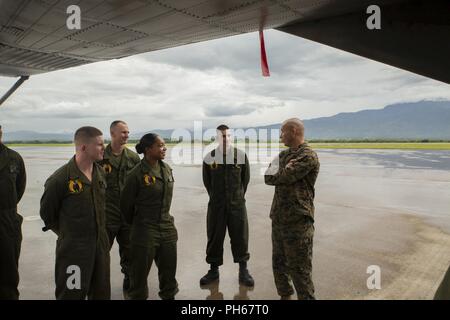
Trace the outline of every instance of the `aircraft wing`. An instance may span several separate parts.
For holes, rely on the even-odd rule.
[[[382,30],[368,30],[366,26],[367,8],[374,1],[358,0],[0,0],[0,75],[11,76],[26,76],[58,70],[94,62],[125,57],[141,53],[266,29],[273,28],[326,44],[449,83],[450,79],[450,60],[449,23],[450,11],[448,1],[380,0],[376,2],[381,8]],[[74,3],[80,8],[81,29],[70,30],[65,23],[71,15],[66,9]]]

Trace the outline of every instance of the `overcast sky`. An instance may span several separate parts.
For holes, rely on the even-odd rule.
[[[193,121],[203,121],[205,127],[214,127],[221,123],[226,123],[235,128],[277,123],[291,117],[307,119],[366,109],[379,109],[393,103],[419,101],[425,99],[435,100],[450,99],[449,85],[287,34],[273,30],[265,31],[266,45],[271,77],[266,78],[261,76],[258,33],[254,33],[143,54],[123,59],[92,64],[31,77],[0,109],[0,121],[5,131],[32,130],[40,132],[71,132],[83,125],[93,125],[105,130],[113,119],[122,119],[127,121],[132,131],[141,132],[156,129],[193,128]],[[1,95],[14,83],[15,79],[0,77]]]

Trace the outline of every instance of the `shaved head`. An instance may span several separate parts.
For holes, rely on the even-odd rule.
[[[289,147],[297,147],[304,142],[304,131],[305,131],[303,123],[300,119],[296,118],[291,118],[286,120],[282,123],[281,130],[281,139],[284,144]]]
[[[286,128],[292,129],[296,129],[294,130],[296,134],[297,135],[301,137],[304,137],[304,131],[305,131],[303,122],[300,119],[296,118],[292,118],[285,120],[282,125],[283,126]]]

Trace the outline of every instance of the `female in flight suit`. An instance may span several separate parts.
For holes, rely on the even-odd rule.
[[[174,224],[174,219],[169,213],[172,198],[174,181],[171,167],[163,161],[166,150],[164,140],[156,134],[149,133],[143,136],[136,146],[136,151],[144,156],[140,163],[132,170],[126,180],[121,197],[121,211],[127,223],[131,224],[131,251],[130,284],[129,299],[148,299],[147,277],[154,259],[158,268],[159,282],[159,296],[163,299],[173,299],[178,291],[178,284],[175,278],[177,259],[177,248],[176,244],[178,239],[177,231]]]

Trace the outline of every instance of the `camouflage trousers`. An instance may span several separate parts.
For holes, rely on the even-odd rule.
[[[286,225],[281,225],[276,223],[272,223],[272,243],[273,247],[272,262],[274,278],[277,290],[280,296],[289,296],[295,293],[289,280],[292,280],[299,299],[315,299],[314,294],[314,286],[312,280],[312,256],[314,228],[313,221],[310,217],[304,216],[301,221],[294,224]]]

